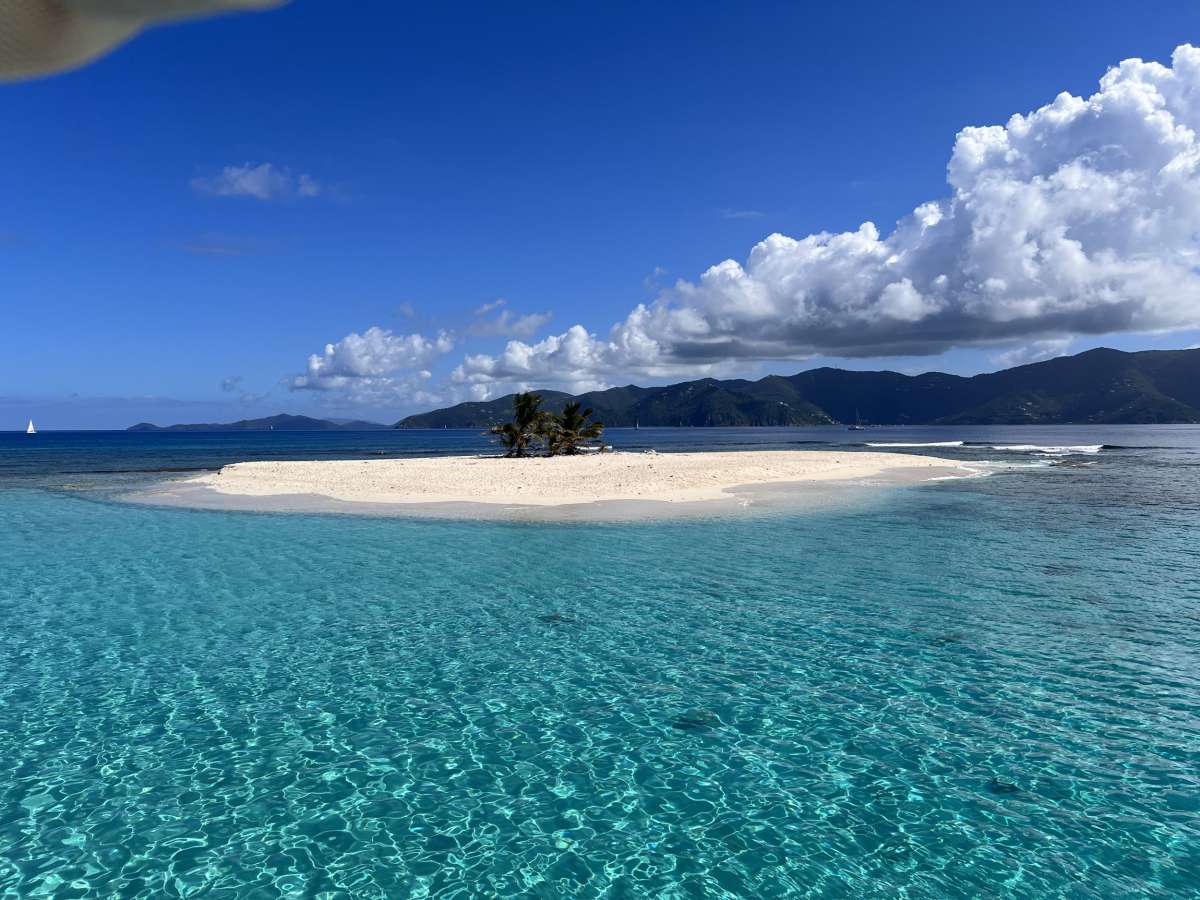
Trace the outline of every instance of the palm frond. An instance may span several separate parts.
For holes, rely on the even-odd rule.
[[[506,457],[524,457],[537,441],[546,442],[546,429],[547,413],[541,410],[543,399],[540,395],[530,392],[513,395],[513,421],[506,423],[494,425],[489,431],[506,450]]]
[[[599,439],[602,435],[604,427],[602,423],[587,421],[594,411],[590,408],[581,411],[582,404],[576,401],[566,403],[560,415],[553,416],[548,446],[552,455],[562,454],[571,455],[578,453],[583,445]]]

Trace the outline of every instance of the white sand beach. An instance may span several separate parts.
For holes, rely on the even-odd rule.
[[[887,475],[891,481],[924,480],[963,473],[955,461],[911,454],[796,450],[686,453],[611,453],[547,458],[449,457],[344,461],[269,461],[240,463],[186,480],[185,485],[210,489],[225,495],[248,498],[305,495],[369,504],[443,504],[462,503],[551,507],[619,501],[655,501],[665,503],[690,503],[728,499],[742,486],[866,479]]]

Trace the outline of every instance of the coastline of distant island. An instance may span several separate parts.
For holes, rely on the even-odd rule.
[[[264,418],[241,420],[230,423],[196,423],[161,426],[146,422],[139,423],[124,430],[130,432],[199,432],[232,431],[374,431],[389,430],[389,426],[379,423],[359,420],[321,419],[304,416],[283,414]]]
[[[889,371],[857,371],[824,367],[788,376],[770,375],[756,381],[704,379],[652,387],[629,385],[575,395],[555,390],[539,390],[546,412],[559,413],[567,403],[577,401],[608,427],[794,427],[853,424],[918,426],[932,425],[1200,424],[1200,349],[1128,352],[1104,348],[970,377],[937,372],[910,375]],[[391,429],[485,429],[510,420],[514,395],[509,394],[485,401],[472,401],[408,416],[391,425],[368,421],[282,415],[224,423],[188,423],[163,426],[142,422],[125,430],[134,432],[297,431],[378,431]]]
[[[787,376],[771,375],[756,381],[703,379],[660,387],[625,386],[575,395],[540,389],[546,411],[557,412],[574,400],[593,410],[593,418],[609,427],[819,426],[862,422],[874,425],[923,425],[1200,424],[1200,350],[1126,352],[1103,348],[972,377],[933,372],[915,375],[886,371],[855,371],[825,367]],[[396,423],[397,428],[488,428],[510,418],[513,394],[486,401],[467,402],[407,417]]]

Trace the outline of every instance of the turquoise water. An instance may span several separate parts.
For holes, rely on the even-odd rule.
[[[1096,453],[1010,456],[1064,462],[951,484],[890,490],[811,514],[657,523],[550,525],[193,512],[111,503],[104,492],[53,489],[12,478],[0,492],[0,884],[4,896],[105,897],[1195,897],[1200,876],[1200,436],[1194,428]]]

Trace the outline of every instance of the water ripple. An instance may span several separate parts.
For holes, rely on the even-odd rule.
[[[0,504],[0,727],[0,891],[11,897],[709,897],[1178,896],[1194,893],[1200,868],[1200,600],[1195,515],[1120,502],[1130,484],[1045,473],[900,492],[868,508],[741,521],[569,526],[199,513],[110,505],[61,494],[10,490]]]

